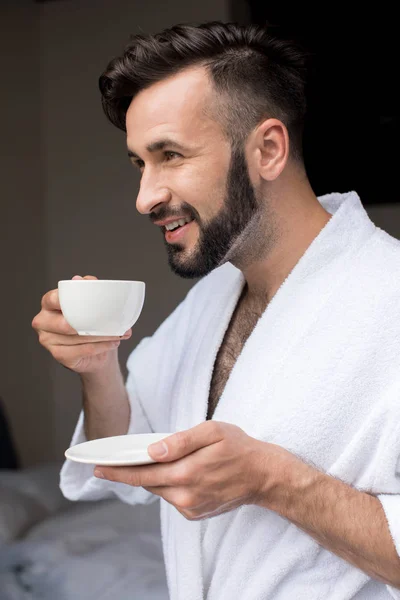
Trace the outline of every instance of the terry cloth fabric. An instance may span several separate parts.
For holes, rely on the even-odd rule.
[[[356,192],[324,195],[318,199],[332,216],[278,290],[246,342],[234,366],[214,414],[214,420],[235,424],[257,439],[278,444],[335,477],[379,497],[396,547],[400,555],[400,242],[372,224]],[[293,524],[269,510],[247,505],[205,521],[187,521],[174,507],[161,500],[161,513],[163,544],[171,600],[289,600],[377,600],[400,598],[400,591],[378,582],[326,549]],[[151,337],[144,339],[129,357],[127,387],[132,408],[130,432],[187,430],[205,420],[213,364],[245,282],[242,273],[228,262],[195,284],[185,299]],[[151,495],[144,490],[93,478],[92,467],[66,461],[61,472],[61,491],[70,499],[95,499],[115,494],[128,503],[152,501]],[[72,439],[72,445],[84,441],[82,414]]]

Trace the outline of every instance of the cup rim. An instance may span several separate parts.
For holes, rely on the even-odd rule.
[[[115,280],[101,279],[93,280],[81,279],[77,280],[69,279],[67,280],[60,280],[59,279],[58,284],[63,283],[74,283],[78,282],[91,283],[122,283],[120,284],[129,283],[137,283],[144,284],[145,282],[138,280]]]

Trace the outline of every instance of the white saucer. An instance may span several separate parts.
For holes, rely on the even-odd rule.
[[[149,455],[146,448],[151,444],[171,435],[171,433],[151,433],[149,434],[130,434],[96,439],[75,445],[69,448],[65,452],[65,457],[76,462],[91,464],[95,465],[116,466],[143,465],[156,462]]]

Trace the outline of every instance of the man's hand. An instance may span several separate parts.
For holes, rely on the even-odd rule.
[[[323,546],[379,581],[400,589],[400,560],[393,543],[382,506],[376,497],[357,490],[307,464],[280,446],[256,440],[234,425],[212,421],[208,421],[191,429],[174,434],[148,448],[149,453],[158,463],[139,467],[96,467],[94,475],[134,486],[141,486],[175,506],[179,512],[191,521],[216,516],[245,504],[254,504],[276,512],[296,525]],[[164,455],[156,453],[158,446],[167,451]]]
[[[59,299],[58,289],[53,289],[45,294],[42,299],[41,310],[33,319],[32,326],[37,332],[40,343],[51,353],[54,358],[64,366],[80,374],[101,372],[105,365],[113,359],[117,362],[117,350],[121,339],[128,339],[131,335],[130,329],[121,337],[79,336],[75,330],[69,325],[62,314]],[[87,276],[83,279],[97,279],[92,276]],[[79,275],[72,279],[82,279]]]
[[[196,520],[215,516],[245,504],[257,504],[260,500],[260,493],[266,489],[266,477],[273,486],[274,472],[280,468],[283,455],[291,455],[282,448],[256,440],[234,425],[213,421],[208,421],[191,429],[173,434],[160,442],[149,446],[148,451],[151,457],[159,462],[150,465],[134,467],[96,467],[95,475],[103,474],[104,478],[134,486],[141,486],[175,506],[180,513],[190,520]],[[166,451],[164,455],[156,453],[157,446]],[[273,471],[266,469],[266,464],[269,460]]]
[[[130,408],[128,398],[118,360],[118,349],[121,339],[128,339],[131,335],[131,329],[126,332],[124,336],[81,336],[68,324],[61,311],[58,289],[53,289],[45,294],[42,299],[41,310],[33,319],[32,326],[36,331],[40,342],[51,354],[57,361],[67,368],[80,374],[83,390],[84,429],[88,440],[115,435],[126,434],[129,426]],[[92,276],[85,276],[83,279],[97,279]],[[79,275],[72,279],[82,279]]]

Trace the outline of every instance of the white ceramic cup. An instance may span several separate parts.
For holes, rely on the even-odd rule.
[[[67,322],[76,330],[79,335],[92,336],[121,336],[136,323],[141,313],[145,295],[145,283],[140,281],[112,280],[92,280],[80,279],[78,280],[63,280],[58,282],[59,299],[63,315]]]

